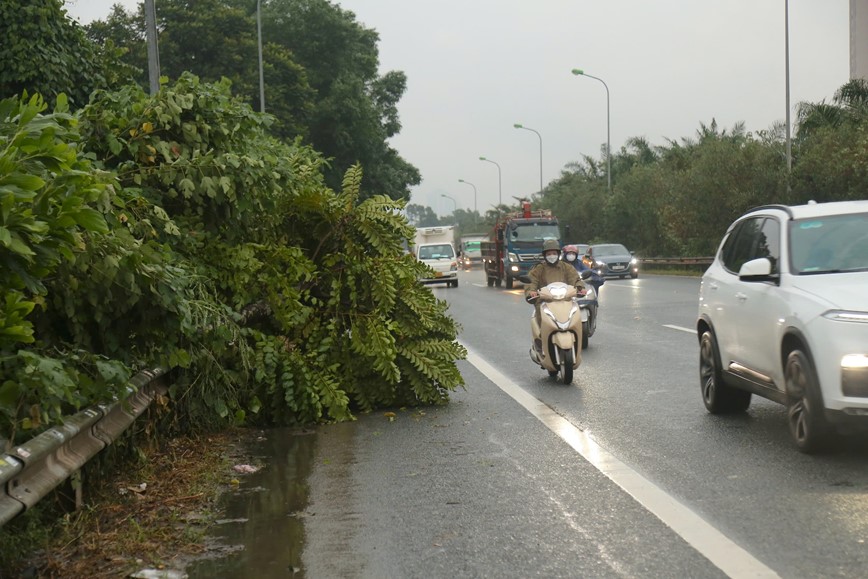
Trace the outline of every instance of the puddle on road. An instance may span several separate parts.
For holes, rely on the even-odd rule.
[[[208,536],[219,546],[215,552],[226,553],[218,558],[200,560],[190,564],[186,570],[190,579],[252,577],[259,579],[304,577],[301,560],[304,543],[304,527],[302,514],[308,502],[308,478],[312,465],[316,435],[312,433],[304,434],[292,429],[275,429],[262,432],[265,439],[252,442],[245,450],[251,461],[263,467],[258,472],[236,476],[241,483],[236,490],[228,491],[221,498],[220,524],[214,526]]]

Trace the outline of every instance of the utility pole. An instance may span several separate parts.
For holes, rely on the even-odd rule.
[[[261,19],[261,4],[260,0],[257,0],[257,21],[258,43],[259,71],[260,104],[260,112],[265,113],[265,95],[264,88],[263,65],[262,42]]]
[[[159,88],[160,68],[156,24],[155,0],[144,0],[144,4],[146,23],[146,33],[148,60],[148,64],[150,95],[158,94]]]

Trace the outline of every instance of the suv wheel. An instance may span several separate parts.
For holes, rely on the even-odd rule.
[[[827,450],[833,438],[832,428],[825,419],[822,399],[816,374],[807,355],[802,350],[794,350],[788,355],[785,370],[786,390],[789,398],[787,415],[789,430],[798,449],[804,453],[809,454]]]
[[[751,393],[729,387],[723,382],[718,349],[714,335],[711,330],[706,330],[702,335],[700,341],[700,384],[703,401],[707,410],[713,414],[719,414],[741,412],[747,409],[751,400]]]

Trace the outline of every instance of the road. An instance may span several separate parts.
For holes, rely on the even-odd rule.
[[[798,453],[789,441],[783,407],[755,398],[747,415],[720,418],[706,414],[698,391],[698,341],[692,330],[697,308],[698,279],[643,275],[637,280],[610,280],[603,286],[598,327],[572,385],[558,384],[528,360],[530,307],[523,302],[522,291],[487,288],[480,271],[462,273],[459,288],[434,288],[463,327],[460,338],[472,355],[459,364],[467,384],[446,408],[400,410],[392,422],[379,413],[361,417],[356,423],[322,427],[317,434],[315,465],[309,479],[309,504],[306,510],[303,573],[308,577],[864,577],[868,571],[868,443],[851,438],[833,455],[812,458]]]

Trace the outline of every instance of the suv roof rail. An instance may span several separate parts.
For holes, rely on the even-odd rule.
[[[749,209],[746,213],[751,213],[757,211],[769,209],[775,209],[783,211],[788,214],[788,215],[791,220],[794,218],[792,210],[789,206],[781,204],[769,204],[765,205],[759,206]]]

